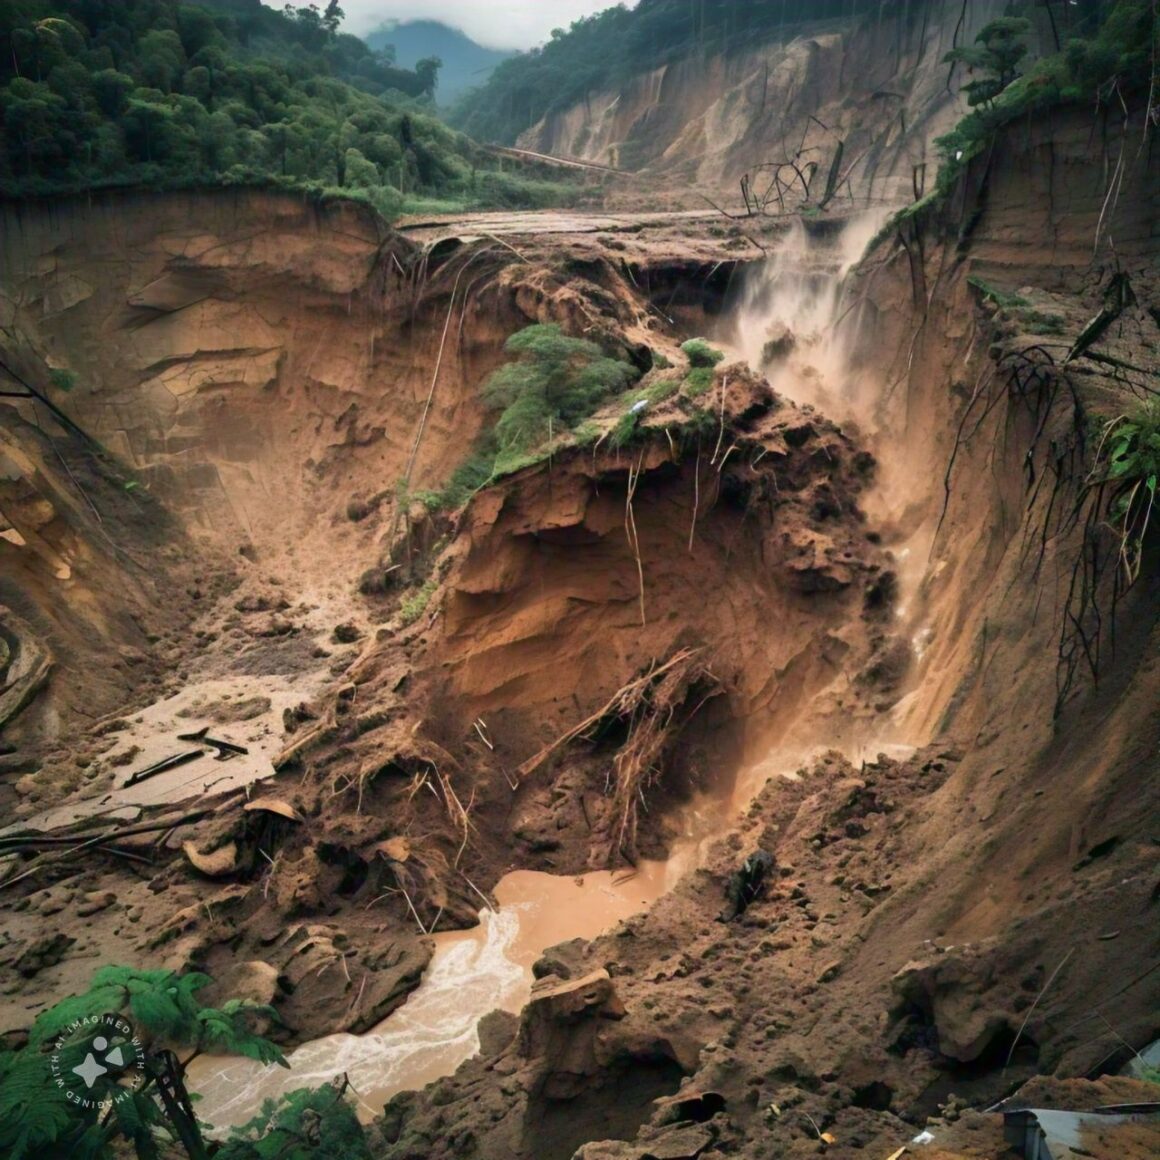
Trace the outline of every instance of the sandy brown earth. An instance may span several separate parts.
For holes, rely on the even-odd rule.
[[[31,692],[5,737],[9,801],[25,833],[4,835],[3,1029],[18,1034],[34,1013],[111,959],[207,968],[226,992],[275,1002],[288,1041],[373,1025],[414,988],[431,951],[418,930],[470,924],[489,889],[513,865],[573,873],[663,851],[681,805],[785,749],[835,747],[788,778],[777,773],[680,888],[608,936],[546,955],[544,988],[522,1018],[492,1018],[480,1057],[425,1092],[395,1098],[375,1132],[383,1156],[600,1157],[896,1153],[934,1116],[932,1156],[1002,1156],[995,1104],[1035,1074],[1100,1077],[1156,1035],[1158,990],[1154,547],[1134,587],[1117,584],[1116,549],[1091,482],[1093,420],[1127,406],[1156,372],[1155,161],[1138,157],[1110,222],[1132,290],[1092,358],[1071,349],[1088,320],[1107,305],[1114,263],[1090,261],[1104,194],[1080,123],[1013,140],[942,212],[890,234],[848,282],[840,312],[860,339],[834,420],[776,394],[752,371],[724,365],[700,404],[681,391],[647,413],[634,446],[567,446],[480,494],[464,511],[430,515],[410,492],[443,484],[486,419],[476,386],[500,362],[502,339],[528,321],[557,321],[647,369],[654,349],[679,365],[678,340],[724,323],[751,247],[741,234],[703,235],[684,258],[670,221],[650,253],[647,230],[480,238],[477,221],[410,243],[349,207],[320,209],[275,196],[191,195],[151,203],[150,218],[118,199],[9,214],[4,284],[5,360],[46,393],[65,366],[82,380],[60,405],[110,449],[75,446],[26,403],[5,404],[4,540],[7,665]],[[161,802],[117,799],[131,773],[201,726],[252,750],[234,772],[205,752]],[[719,923],[728,875],[757,847],[774,856],[777,874],[741,919]],[[69,833],[103,838],[79,853],[28,830],[60,806],[118,812]],[[969,276],[1018,292],[1024,307],[1000,308]],[[876,756],[883,737],[919,746],[913,757]],[[1087,1097],[1048,1086],[1045,1101]]]

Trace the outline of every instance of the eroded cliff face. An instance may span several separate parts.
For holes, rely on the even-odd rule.
[[[623,341],[615,312],[638,309],[607,295],[594,305],[543,265],[514,278],[501,268],[515,259],[498,244],[485,246],[442,278],[438,264],[354,205],[320,208],[298,199],[249,191],[151,197],[127,195],[4,210],[0,303],[7,390],[4,571],[5,599],[24,620],[28,654],[60,655],[57,677],[21,723],[23,741],[56,741],[77,715],[91,722],[122,706],[126,694],[159,676],[153,662],[184,670],[189,626],[230,586],[267,620],[299,604],[313,632],[326,634],[348,614],[356,580],[381,562],[383,523],[398,520],[398,481],[414,489],[441,485],[461,461],[483,422],[476,387],[499,362],[506,335],[540,317]],[[285,624],[253,625],[288,655],[254,664],[268,675],[298,671],[310,651],[284,639]],[[26,397],[19,379],[64,411],[80,436],[74,437],[43,403]]]
[[[916,184],[932,184],[938,164],[931,144],[960,118],[965,107],[943,58],[954,45],[970,43],[980,28],[1003,11],[1005,5],[988,0],[965,5],[947,0],[943,3],[883,6],[878,18],[855,24],[836,21],[787,29],[786,39],[729,54],[679,60],[631,80],[618,91],[592,94],[586,103],[550,116],[522,134],[520,145],[549,154],[588,160],[639,174],[653,186],[670,187],[670,180],[710,191],[735,188],[741,177],[762,165],[788,163],[780,175],[790,206],[802,199],[802,181],[787,165],[792,161],[803,174],[812,167],[815,201],[820,196],[841,143],[838,173],[850,182],[840,197],[859,203],[906,204]],[[754,177],[755,192],[763,197],[776,176],[768,169]]]
[[[323,209],[287,197],[217,193],[9,210],[5,259],[5,365],[62,412],[50,419],[42,403],[14,397],[3,411],[12,464],[5,584],[33,614],[4,624],[26,632],[12,671],[28,688],[12,717],[15,811],[39,832],[97,812],[108,822],[158,811],[175,822],[161,846],[125,847],[162,873],[120,883],[115,868],[75,865],[22,912],[9,956],[30,966],[18,1003],[80,985],[89,955],[112,953],[122,912],[134,913],[133,953],[181,968],[198,962],[234,986],[282,981],[272,994],[295,1037],[370,1025],[403,1000],[430,954],[413,927],[472,923],[484,890],[514,864],[576,872],[663,850],[670,837],[667,804],[726,783],[744,754],[790,729],[814,702],[831,713],[831,691],[889,647],[890,565],[858,508],[875,461],[833,425],[782,400],[742,365],[724,371],[692,437],[690,398],[651,409],[631,449],[609,442],[624,405],[615,399],[597,418],[605,432],[594,447],[569,447],[484,491],[462,512],[430,514],[411,494],[443,483],[466,456],[485,418],[478,392],[509,334],[532,321],[553,321],[641,364],[683,337],[653,301],[689,317],[723,302],[718,273],[736,250],[694,260],[593,238],[446,243],[422,251],[351,206]],[[250,750],[223,771],[207,765],[133,789],[130,775],[187,747],[200,721]],[[69,953],[41,962],[35,925],[116,894],[119,901]],[[270,815],[245,810],[245,785],[278,770],[293,803]],[[595,712],[608,736],[593,751],[583,738],[519,775],[515,769]],[[870,685],[845,697],[845,714],[872,714]],[[626,749],[624,786],[610,794],[605,764]],[[348,959],[375,976],[351,1002]],[[53,450],[85,462],[86,474],[52,466]],[[36,862],[9,868],[31,887],[41,876]],[[635,681],[641,701],[606,707]],[[375,933],[385,919],[395,932],[384,950]],[[777,633],[751,631],[773,615]]]

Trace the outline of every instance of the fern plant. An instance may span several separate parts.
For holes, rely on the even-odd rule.
[[[202,1006],[195,994],[211,981],[204,974],[107,966],[97,971],[88,992],[65,999],[36,1018],[24,1049],[0,1052],[0,1154],[12,1160],[64,1156],[98,1160],[118,1154],[116,1140],[127,1140],[140,1160],[159,1158],[158,1139],[167,1136],[178,1142],[192,1160],[209,1157],[183,1077],[190,1059],[204,1051],[238,1054],[264,1062],[288,1066],[277,1046],[252,1031],[254,1017],[273,1017],[273,1009],[233,999],[216,1008]],[[182,1061],[174,1048],[193,1049]]]
[[[1141,565],[1143,544],[1152,518],[1160,476],[1160,399],[1151,398],[1130,412],[1113,418],[1105,427],[1097,459],[1105,465],[1101,480],[1112,487],[1107,513],[1120,540],[1119,553],[1126,583],[1130,586],[1138,578]]]

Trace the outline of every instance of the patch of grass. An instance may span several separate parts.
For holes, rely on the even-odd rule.
[[[50,381],[55,388],[64,392],[68,392],[72,390],[76,383],[76,377],[70,370],[57,368],[50,370],[49,375]]]
[[[678,379],[667,379],[661,379],[647,387],[641,389],[630,394],[625,397],[626,401],[630,406],[640,402],[646,402],[651,406],[657,405],[675,395],[679,390],[682,382]]]
[[[490,482],[494,473],[494,457],[477,451],[456,468],[448,482],[440,489],[416,492],[414,498],[420,501],[431,512],[456,510],[468,502],[475,493]]]
[[[672,367],[672,362],[661,352],[653,350],[652,352],[652,365],[654,369],[668,369]]]
[[[686,396],[691,399],[699,397],[710,390],[715,380],[715,374],[713,368],[696,368],[689,373],[682,384],[682,388]]]
[[[437,587],[435,580],[427,580],[421,588],[404,599],[400,604],[399,615],[404,626],[409,626],[419,619],[426,610]]]
[[[622,415],[612,430],[610,437],[611,446],[618,449],[631,445],[641,436],[640,419],[643,412],[631,410]]]
[[[573,436],[577,444],[582,446],[594,443],[601,435],[601,426],[592,419],[582,421],[573,431]]]
[[[404,215],[458,215],[468,211],[468,202],[463,199],[456,199],[414,195],[409,195],[401,199],[399,214]]]
[[[688,359],[691,366],[695,368],[713,368],[724,359],[724,353],[714,348],[703,338],[694,338],[682,344],[681,349]]]

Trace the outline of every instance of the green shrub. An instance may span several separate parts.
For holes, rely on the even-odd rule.
[[[483,386],[484,401],[503,410],[495,426],[495,440],[501,452],[523,452],[588,417],[611,395],[623,391],[639,374],[627,363],[606,356],[594,342],[565,336],[555,323],[527,327],[509,338],[504,349],[518,358],[495,372]]]
[[[695,338],[682,344],[681,349],[688,359],[691,367],[696,368],[713,368],[724,359],[724,352],[714,348],[703,338]]]
[[[64,392],[70,391],[74,388],[76,381],[75,375],[70,371],[66,369],[52,369],[49,373],[50,381],[55,388]]]
[[[1120,540],[1120,558],[1127,583],[1132,584],[1138,577],[1141,564],[1143,544],[1149,528],[1160,480],[1160,399],[1151,397],[1128,413],[1115,417],[1106,424],[1097,457],[1103,464],[1102,482],[1111,488],[1108,510],[1109,517]]]
[[[215,1160],[372,1160],[372,1155],[354,1110],[340,1091],[328,1086],[315,1089],[301,1089],[290,1093],[278,1100],[265,1100],[260,1112],[246,1124],[232,1131],[228,1140],[215,1155]]]

